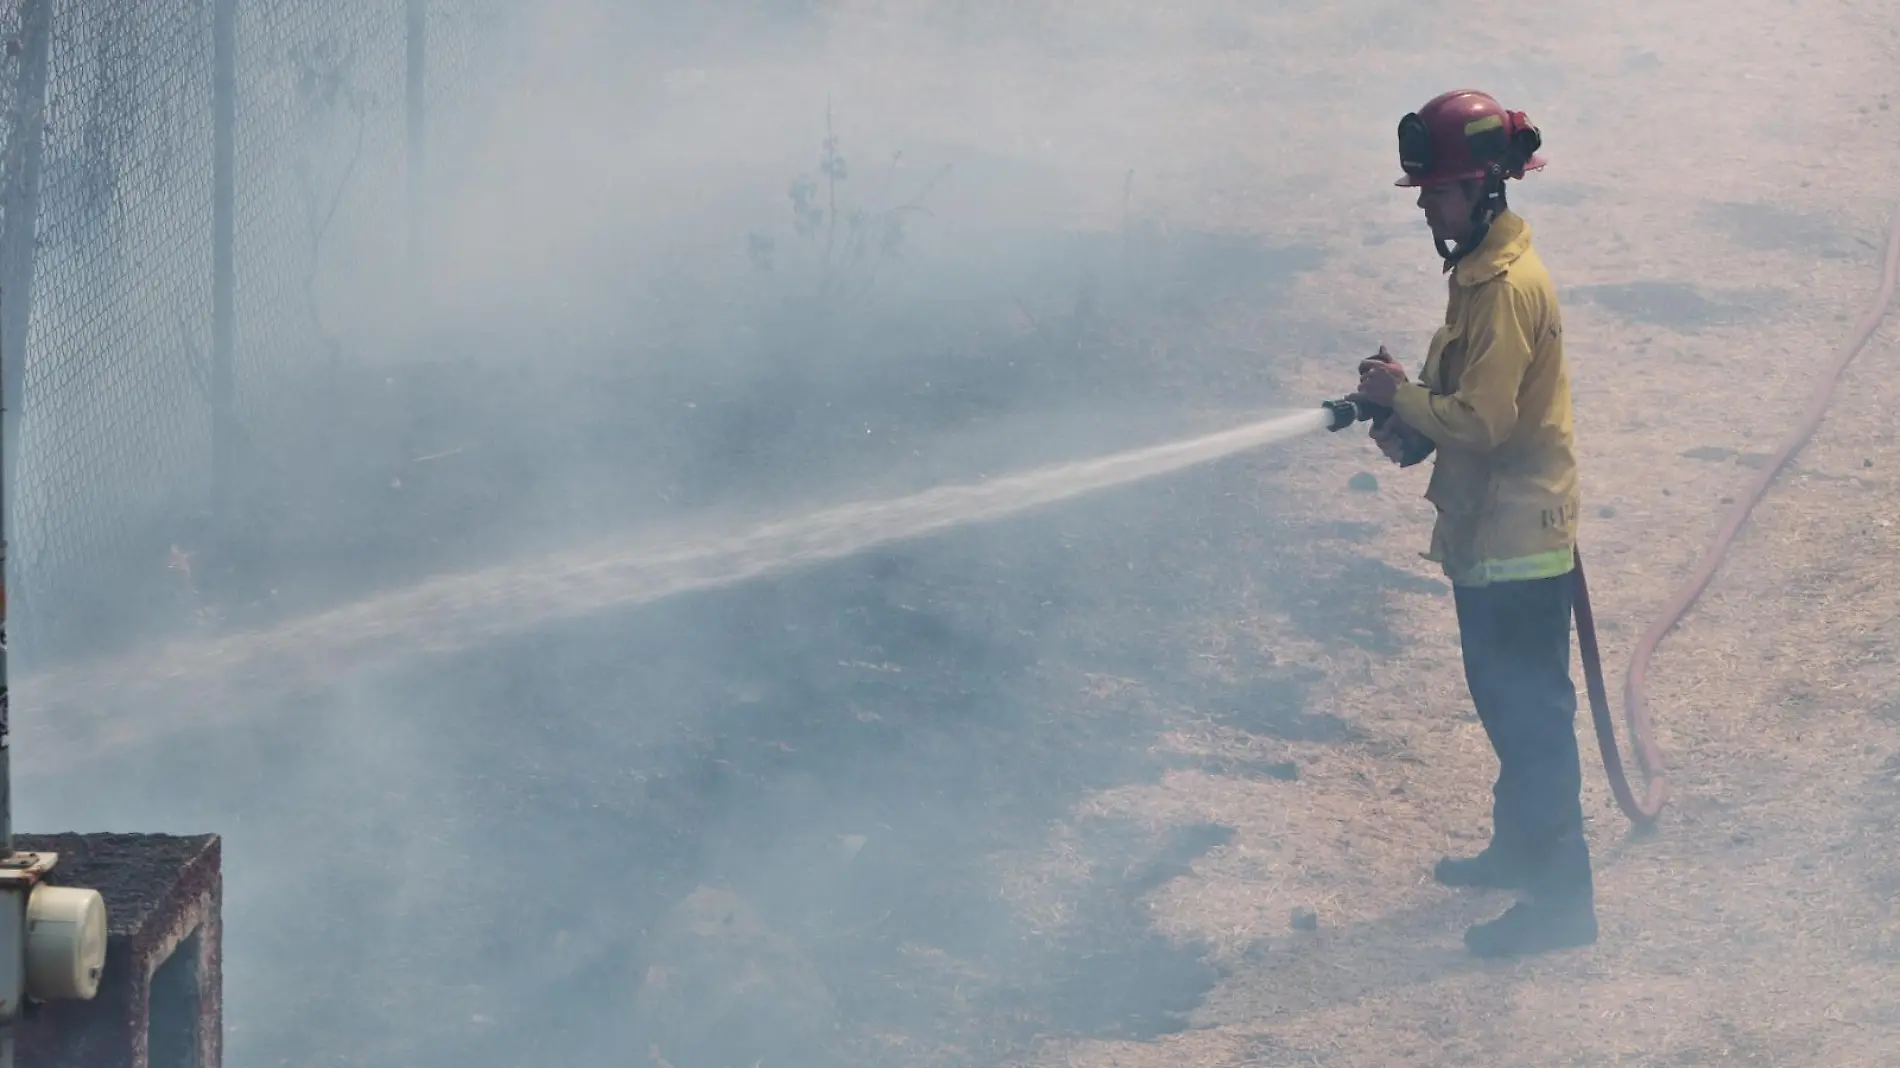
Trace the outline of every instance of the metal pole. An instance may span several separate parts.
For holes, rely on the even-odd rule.
[[[8,667],[9,641],[7,591],[12,584],[7,548],[15,536],[19,425],[24,360],[31,308],[50,24],[50,0],[28,0],[22,5],[21,52],[10,133],[5,152],[5,220],[0,235],[0,396],[0,859],[13,856],[10,769],[10,733]]]
[[[213,0],[213,194],[212,365],[211,369],[213,517],[221,532],[228,513],[232,477],[235,422],[235,250],[236,0]]]
[[[427,0],[406,0],[407,75],[406,90],[407,163],[407,238],[412,322],[418,321],[426,291],[425,235],[426,175],[426,118]]]
[[[13,111],[4,158],[4,228],[0,230],[0,866],[15,863],[11,802],[9,657],[7,589],[10,584],[7,546],[14,536],[19,437],[18,428],[25,345],[30,317],[50,22],[50,0],[29,0],[21,5],[21,48]],[[13,1068],[15,1057],[15,1026],[24,989],[25,891],[9,891],[5,907],[9,958],[0,969],[7,977],[6,1005],[0,1019],[0,1068]]]

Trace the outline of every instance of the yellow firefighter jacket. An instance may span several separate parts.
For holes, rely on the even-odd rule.
[[[1439,513],[1427,558],[1440,564],[1453,584],[1470,586],[1557,576],[1571,570],[1579,510],[1578,475],[1574,456],[1571,402],[1563,353],[1561,318],[1553,282],[1531,244],[1531,230],[1521,216],[1500,212],[1480,246],[1459,261],[1448,279],[1449,299],[1445,324],[1435,334],[1419,379],[1399,386],[1393,407],[1400,420],[1437,446],[1427,497]]]

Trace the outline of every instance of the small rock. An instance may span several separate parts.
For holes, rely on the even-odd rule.
[[[1734,498],[1729,496],[1725,496],[1720,499],[1719,503],[1725,505],[1734,504]]]
[[[1347,485],[1349,490],[1357,492],[1376,492],[1379,488],[1378,480],[1370,473],[1363,472],[1353,475]]]
[[[1865,469],[1873,467],[1873,461],[1869,458],[1864,458],[1862,464],[1863,468]]]
[[[1612,506],[1605,506],[1600,508],[1598,514],[1601,518],[1608,519],[1616,518],[1617,510]]]
[[[1673,495],[1671,490],[1667,488],[1662,488],[1661,493],[1664,497],[1669,497]]]
[[[1291,917],[1291,925],[1295,930],[1306,931],[1314,931],[1318,929],[1319,923],[1317,912],[1311,908],[1305,907],[1294,908]]]

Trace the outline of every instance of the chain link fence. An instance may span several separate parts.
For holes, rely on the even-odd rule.
[[[0,240],[9,416],[10,567],[15,648],[30,660],[53,659],[122,622],[131,627],[187,607],[193,592],[189,551],[220,523],[236,465],[290,416],[310,417],[311,385],[347,357],[400,343],[406,303],[414,295],[424,127],[468,98],[507,6],[490,0],[0,0],[0,39],[7,41],[0,86],[5,131],[4,240]]]
[[[237,77],[236,207],[237,407],[241,424],[267,419],[293,381],[285,368],[310,369],[336,361],[354,339],[338,308],[364,309],[374,291],[390,292],[391,268],[404,260],[403,230],[376,224],[400,219],[405,179],[406,20],[404,6],[386,0],[253,0],[239,6]]]
[[[211,437],[209,334],[212,312],[212,61],[210,8],[197,0],[167,0],[129,5],[107,0],[55,3],[49,34],[38,214],[27,338],[24,362],[14,499],[14,553],[21,645],[31,645],[35,619],[47,611],[49,595],[107,605],[143,552],[136,519],[206,493]]]

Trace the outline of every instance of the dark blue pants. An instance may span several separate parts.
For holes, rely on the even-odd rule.
[[[1493,847],[1529,874],[1531,895],[1540,898],[1593,898],[1589,852],[1583,831],[1580,759],[1574,724],[1578,705],[1571,669],[1571,629],[1575,573],[1547,579],[1503,582],[1481,587],[1458,587],[1454,590],[1466,678],[1475,707],[1501,767],[1493,791]]]

